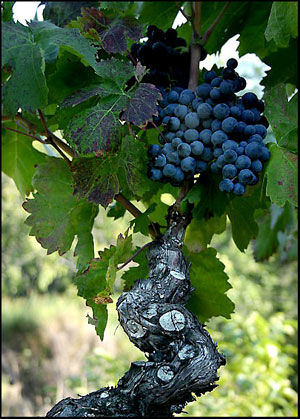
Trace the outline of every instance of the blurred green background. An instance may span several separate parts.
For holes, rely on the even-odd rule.
[[[29,228],[23,223],[27,215],[21,206],[22,201],[12,180],[2,174],[2,343],[2,416],[43,416],[58,401],[67,396],[75,397],[108,385],[116,385],[118,380],[128,369],[132,361],[145,359],[144,355],[131,344],[118,323],[114,304],[109,305],[109,321],[103,343],[96,335],[93,326],[89,325],[86,316],[90,312],[83,299],[77,296],[71,280],[75,270],[72,254],[74,248],[61,258],[57,254],[47,255],[33,237],[28,236]],[[218,251],[218,256],[223,263],[233,288],[227,293],[237,306],[231,320],[220,318],[212,319],[207,325],[208,330],[227,358],[227,365],[219,369],[219,387],[188,405],[180,416],[227,416],[239,417],[256,416],[278,417],[297,416],[297,261],[283,262],[279,256],[274,256],[266,263],[256,263],[253,258],[251,246],[244,254],[238,251],[231,239],[230,225],[226,232],[215,238],[212,244]],[[95,248],[99,250],[114,242],[119,232],[124,232],[130,215],[115,222],[110,218],[103,221],[105,210],[101,209],[94,228]],[[140,244],[144,241],[141,235]]]

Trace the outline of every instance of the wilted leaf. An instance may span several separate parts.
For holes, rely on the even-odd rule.
[[[112,201],[114,197],[119,191],[119,185],[116,173],[118,168],[118,159],[115,157],[107,157],[104,155],[101,157],[90,157],[73,159],[72,164],[72,168],[75,187],[74,190],[74,194],[77,194],[80,198],[85,198],[89,201],[101,205],[106,208]]]
[[[93,154],[99,156],[106,152],[113,151],[118,148],[121,138],[121,125],[119,119],[119,113],[125,105],[125,97],[115,95],[105,103],[99,103],[95,106],[87,109],[83,111],[71,118],[65,131],[65,137],[73,149],[80,155],[89,155]]]
[[[127,49],[127,37],[135,41],[139,40],[142,34],[142,27],[134,17],[130,16],[125,17],[120,17],[112,21],[109,25],[105,30],[98,30],[102,43],[103,48],[109,53],[124,53]]]
[[[124,112],[122,115],[122,120],[130,122],[139,127],[145,125],[148,121],[152,120],[152,115],[158,115],[157,106],[157,101],[162,98],[160,91],[153,85],[148,83],[141,83],[131,96]]]

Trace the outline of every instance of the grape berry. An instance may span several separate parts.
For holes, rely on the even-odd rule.
[[[181,186],[184,180],[193,178],[194,175],[208,171],[223,177],[219,185],[219,190],[239,195],[244,195],[247,185],[255,185],[259,180],[258,175],[263,169],[263,165],[270,157],[270,153],[263,141],[267,134],[268,122],[262,114],[264,110],[264,104],[254,93],[248,92],[240,97],[235,94],[246,87],[246,82],[235,70],[238,64],[236,60],[232,58],[227,61],[227,66],[222,70],[221,75],[217,75],[215,71],[206,71],[203,77],[205,81],[196,88],[196,95],[192,90],[177,86],[172,88],[168,93],[159,85],[162,95],[162,99],[159,104],[159,116],[155,118],[158,125],[162,124],[163,130],[159,140],[162,146],[154,144],[148,149],[149,163],[148,175],[153,181],[168,182],[175,186]],[[170,48],[176,46],[177,33],[167,32],[163,33],[159,32],[162,42],[167,42],[166,38],[173,40],[168,43]]]

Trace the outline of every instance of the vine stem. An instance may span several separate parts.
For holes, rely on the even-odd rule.
[[[193,26],[192,24],[193,30],[192,41],[190,46],[191,50],[190,70],[188,88],[195,91],[198,84],[199,70],[199,64],[201,56],[201,46],[196,41],[200,40],[201,32],[201,18],[202,2],[195,1],[191,4],[192,12]]]
[[[115,200],[117,201],[127,210],[136,218],[143,214],[137,207],[132,204],[132,202],[127,199],[122,193],[119,193],[115,195]],[[155,224],[151,222],[150,221],[149,228],[149,232],[150,234],[154,239],[160,236],[160,231],[158,231]]]
[[[28,133],[36,133],[37,131],[35,125],[29,121],[24,117],[18,113],[19,114],[15,115],[14,120],[20,123],[22,125],[30,132]],[[10,117],[12,116],[7,116],[3,115],[1,118],[2,121],[13,121],[13,119]]]

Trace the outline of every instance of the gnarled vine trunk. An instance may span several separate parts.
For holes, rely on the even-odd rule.
[[[185,306],[192,291],[189,278],[189,265],[181,251],[185,230],[190,220],[189,216],[180,213],[175,205],[169,210],[168,228],[163,237],[152,242],[147,255],[150,270],[148,279],[138,279],[131,290],[122,294],[118,299],[117,306],[119,321],[132,343],[146,353],[147,361],[133,362],[130,368],[119,381],[116,387],[106,387],[77,399],[67,398],[59,402],[48,412],[47,416],[108,416],[141,417],[161,416],[172,417],[175,412],[179,414],[187,403],[194,400],[193,393],[198,396],[215,388],[218,379],[217,371],[220,366],[225,364],[225,357],[217,351],[217,346],[195,316],[187,310]]]

